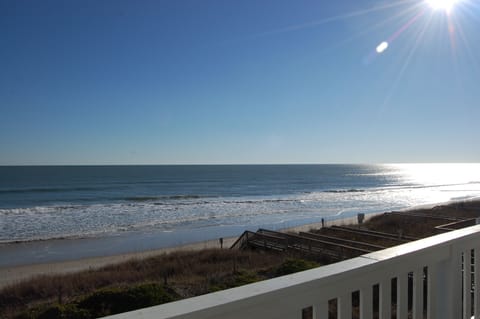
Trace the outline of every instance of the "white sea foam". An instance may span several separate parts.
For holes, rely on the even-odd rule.
[[[168,198],[155,197],[138,200],[104,204],[76,205],[58,205],[23,208],[0,209],[0,242],[28,241],[45,239],[111,235],[120,232],[157,230],[168,231],[179,229],[189,229],[220,225],[245,226],[286,224],[291,225],[301,222],[315,222],[323,218],[346,217],[361,213],[378,212],[415,206],[449,201],[453,199],[466,199],[480,196],[480,183],[476,182],[459,183],[421,186],[411,185],[364,189],[340,189],[280,196],[209,197],[191,196]]]

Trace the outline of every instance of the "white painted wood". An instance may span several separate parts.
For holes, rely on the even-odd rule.
[[[314,318],[317,319],[328,319],[328,300],[323,300],[314,305]]]
[[[427,267],[427,319],[437,319],[436,312],[437,288],[437,266],[433,264]]]
[[[352,294],[350,293],[345,293],[344,295],[340,296],[337,300],[338,314],[338,318],[341,319],[352,319]]]
[[[457,297],[463,295],[462,286],[462,280],[463,282],[462,273],[462,255],[460,249],[454,248],[452,255],[453,257],[451,261],[452,269],[451,276],[452,294],[452,314],[450,318],[461,318],[462,316],[463,305],[462,298]]]
[[[373,316],[373,312],[372,308],[373,308],[372,286],[366,286],[368,287],[363,287],[360,291],[360,319],[372,319]]]
[[[379,317],[383,319],[391,319],[391,311],[392,307],[391,300],[392,299],[391,294],[391,280],[390,278],[386,278],[380,283],[379,290]]]
[[[472,280],[471,271],[471,250],[467,250],[463,252],[463,319],[471,319],[471,278]]]
[[[412,311],[413,319],[423,319],[423,296],[424,288],[423,290],[424,285],[423,280],[423,267],[416,269],[413,274],[413,296],[412,300],[413,302]]]
[[[408,273],[402,273],[397,276],[397,319],[407,319],[408,313]]]
[[[475,319],[476,319],[480,318],[480,248],[475,248],[474,251],[474,302],[474,315]]]
[[[460,318],[462,313],[462,292],[461,252],[480,246],[480,225],[470,227],[435,236],[365,255],[338,263],[245,286],[162,305],[121,314],[109,317],[113,319],[129,318],[138,319],[177,319],[211,319],[222,318],[235,319],[246,318],[250,319],[301,318],[303,309],[313,305],[315,319],[328,319],[328,300],[338,298],[341,311],[348,313],[348,298],[351,306],[351,292],[360,290],[361,314],[362,318],[371,318],[372,306],[372,286],[380,282],[380,308],[381,318],[391,319],[391,291],[390,278],[398,278],[398,319],[407,319],[408,287],[408,271],[414,271],[414,315],[417,319],[421,292],[420,270],[424,265],[428,265],[427,311],[429,319],[444,319]],[[475,288],[480,287],[480,249],[475,257]],[[476,318],[480,319],[478,314],[480,305],[480,294],[475,290],[475,300]]]

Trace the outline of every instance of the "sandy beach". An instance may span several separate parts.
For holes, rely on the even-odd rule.
[[[84,270],[99,268],[111,264],[119,263],[134,259],[141,259],[161,254],[165,254],[174,251],[180,251],[199,250],[211,248],[220,248],[220,244],[218,240],[207,241],[194,243],[174,247],[124,254],[110,256],[87,258],[69,261],[47,263],[7,267],[0,267],[0,288],[25,280],[29,278],[41,275],[57,274],[72,273]],[[229,248],[238,237],[232,237],[230,238],[224,238],[224,248]]]
[[[37,276],[43,275],[72,273],[85,270],[99,268],[111,264],[121,263],[133,259],[140,259],[162,254],[167,254],[174,251],[184,251],[199,250],[213,248],[220,248],[220,241],[217,239],[164,248],[108,256],[84,258],[66,261],[14,266],[0,267],[0,288]],[[346,218],[326,221],[324,226],[354,224],[357,222],[357,217]],[[305,231],[314,228],[322,228],[322,223],[314,223],[300,226],[286,228],[282,230],[296,232]],[[223,246],[226,250],[233,244],[238,237],[223,238]],[[378,214],[369,214],[366,218],[370,218]]]

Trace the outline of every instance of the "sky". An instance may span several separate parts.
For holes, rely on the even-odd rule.
[[[236,0],[29,0],[0,0],[0,165],[155,164],[372,163],[431,162],[480,162],[480,1],[460,0],[446,11],[422,0],[381,1],[369,0]]]

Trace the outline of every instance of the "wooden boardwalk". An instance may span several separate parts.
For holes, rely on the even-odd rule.
[[[245,231],[236,242],[232,245],[232,249],[264,249],[282,251],[291,251],[322,256],[337,261],[355,257],[378,250],[385,248],[385,247],[368,243],[356,242],[342,238],[302,232],[297,234],[286,233],[263,229],[259,229],[257,232]]]
[[[391,233],[368,229],[364,225],[348,226],[335,226],[325,227],[307,232],[302,232],[296,233],[275,231],[264,229],[260,229],[255,232],[249,231],[245,231],[231,247],[233,249],[264,249],[285,252],[296,252],[304,254],[315,255],[321,258],[326,258],[332,261],[339,261],[359,256],[365,254],[417,240],[420,238],[404,235],[400,228],[397,233]],[[434,227],[437,232],[441,233],[468,226],[475,224],[475,218],[434,216],[423,214],[410,214],[398,212],[386,213],[387,216],[405,216],[405,218],[412,218],[421,222],[425,219],[443,220],[447,223]]]

